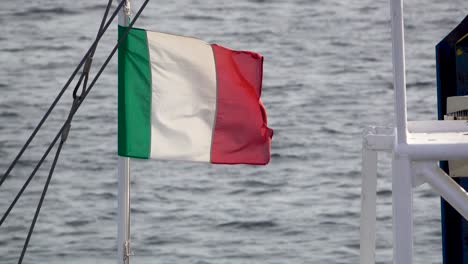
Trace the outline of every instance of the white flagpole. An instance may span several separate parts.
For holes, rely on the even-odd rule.
[[[118,156],[118,215],[117,254],[117,264],[129,264],[130,250],[130,158]],[[129,26],[130,15],[131,13],[130,0],[126,0],[126,2],[119,13],[119,25],[125,26]]]
[[[118,224],[117,247],[118,247],[117,254],[118,264],[129,264],[130,242],[130,158],[118,156]]]

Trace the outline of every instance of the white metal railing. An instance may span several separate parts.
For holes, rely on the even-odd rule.
[[[393,152],[392,165],[393,234],[394,246],[393,252],[395,264],[411,264],[413,257],[413,218],[412,214],[413,188],[423,183],[427,183],[462,215],[468,219],[468,194],[442,170],[437,165],[438,160],[459,160],[468,159],[468,123],[464,121],[429,121],[407,122],[404,38],[403,7],[403,0],[390,0],[390,11],[392,23],[392,53],[393,65],[395,102],[395,129],[377,128],[370,128],[364,136],[363,142],[362,185],[361,239],[360,244],[361,264],[375,264],[376,218],[377,155],[379,151]]]

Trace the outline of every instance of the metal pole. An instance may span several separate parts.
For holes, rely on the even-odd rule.
[[[413,256],[413,217],[412,212],[413,208],[411,168],[411,163],[408,157],[401,157],[394,154],[392,165],[392,190],[393,212],[393,264],[411,264]]]
[[[118,223],[117,246],[117,264],[129,264],[130,250],[130,158],[118,156]],[[126,2],[119,14],[119,25],[128,26],[129,24],[131,8],[130,7],[130,0],[126,0]]]
[[[405,61],[404,34],[403,9],[403,0],[390,0],[391,19],[392,31],[392,52],[393,64],[394,86],[395,108],[395,126],[397,134],[396,142],[399,144],[406,144],[407,140],[407,120],[406,97],[406,84]]]
[[[360,264],[375,264],[376,231],[376,201],[377,197],[376,193],[377,189],[377,161],[378,156],[376,151],[368,148],[366,144],[363,144],[362,163],[362,183],[361,206],[360,233]]]
[[[117,243],[118,249],[117,254],[118,264],[129,264],[130,240],[130,159],[126,157],[118,157],[118,234]]]
[[[432,164],[422,164],[423,169],[421,175],[428,184],[454,208],[466,219],[468,219],[468,193],[459,185],[448,175],[434,163]]]
[[[393,264],[411,264],[413,255],[413,239],[412,196],[411,164],[408,157],[402,157],[394,153],[392,168],[393,177],[392,182],[393,214]],[[407,124],[406,89],[405,57],[404,38],[403,0],[390,0],[390,8],[392,31],[392,53],[394,82],[395,114],[395,126],[396,132],[395,151],[396,151],[407,144]]]

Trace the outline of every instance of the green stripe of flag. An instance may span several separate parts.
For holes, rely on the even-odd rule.
[[[131,29],[126,39],[119,48],[118,57],[118,155],[137,158],[149,158],[150,154],[151,142],[151,73],[147,43],[147,36],[145,31],[140,29]],[[119,26],[119,40],[127,28]]]

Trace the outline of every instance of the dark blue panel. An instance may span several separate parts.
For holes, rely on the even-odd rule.
[[[468,94],[468,57],[467,47],[468,37],[464,38],[468,33],[468,15],[455,29],[436,46],[437,74],[437,80],[438,86],[437,90],[438,98],[438,119],[441,120],[446,113],[446,100],[448,96],[464,95]],[[443,256],[444,264],[468,263],[468,224],[466,220],[447,203],[442,199],[441,211],[442,215]],[[455,178],[453,179],[462,185],[466,189],[468,189],[468,178]],[[448,163],[444,160],[441,164],[441,168],[448,172]]]
[[[468,95],[468,33],[461,41],[457,42],[455,49],[456,57],[456,65],[457,85],[457,95]]]

